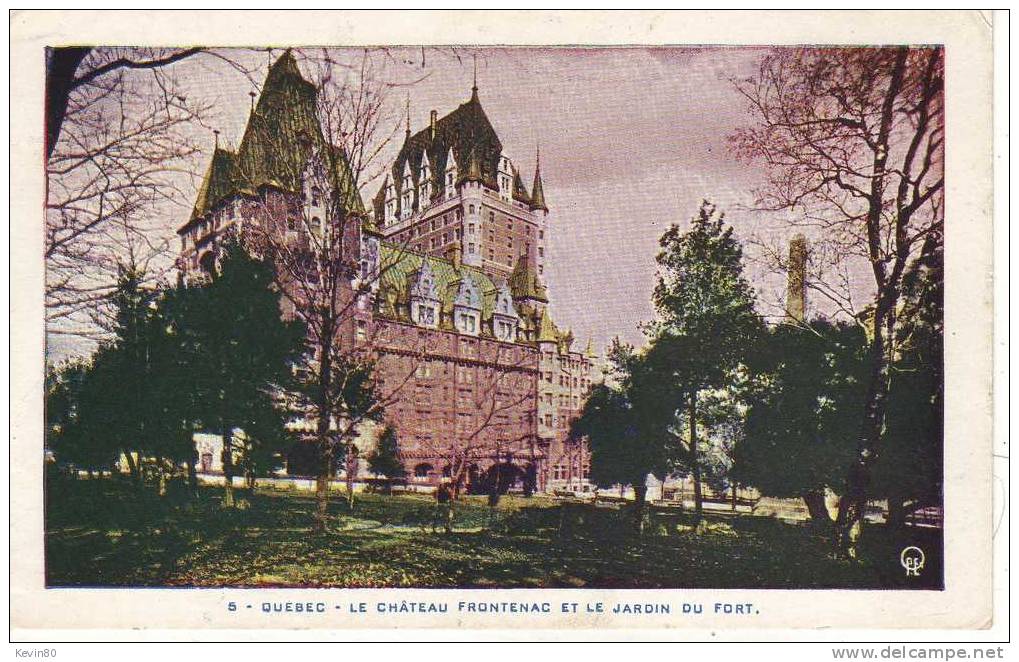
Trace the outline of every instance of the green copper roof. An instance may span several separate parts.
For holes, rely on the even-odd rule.
[[[448,156],[451,150],[457,168],[459,181],[470,180],[482,181],[488,188],[498,188],[497,180],[499,163],[503,147],[481,104],[475,91],[471,98],[448,114],[436,120],[434,129],[430,126],[407,137],[392,167],[391,173],[398,206],[402,204],[403,175],[405,163],[409,166],[412,182],[416,189],[419,183],[422,162],[427,155],[433,185],[432,189],[434,198],[442,195]],[[513,183],[513,198],[529,204],[531,199],[522,181]],[[373,200],[376,215],[381,218],[384,212],[384,198],[385,184]],[[417,208],[424,207],[419,200]]]
[[[433,256],[428,256],[383,242],[380,248],[380,264],[379,297],[384,315],[409,322],[410,285],[413,278],[419,271],[423,261],[427,260],[435,278],[437,291],[440,299],[444,327],[452,328],[446,316],[451,317],[461,278],[470,277],[479,289],[482,301],[482,320],[490,319],[495,306],[498,289],[492,279],[479,269],[462,264],[458,267],[448,260]]]
[[[240,193],[253,194],[265,185],[293,192],[300,192],[303,172],[310,156],[315,152],[328,155],[335,186],[349,211],[363,212],[364,208],[346,156],[341,148],[327,144],[317,117],[317,91],[314,85],[303,78],[291,51],[287,50],[270,68],[260,96],[248,122],[239,148],[235,154],[217,148],[203,182],[192,215],[192,220],[206,213],[225,198]]]
[[[533,299],[544,302],[548,302],[546,289],[535,271],[526,255],[521,255],[509,279],[510,288],[514,299]]]
[[[217,147],[214,151],[212,159],[205,175],[191,215],[191,220],[203,216],[225,198],[234,192],[236,188],[236,183],[234,179],[236,154]]]
[[[531,209],[539,209],[547,211],[547,207],[544,199],[542,181],[540,173],[540,161],[536,167],[534,181],[532,188],[531,201]]]
[[[541,321],[537,340],[540,342],[559,342],[559,331],[552,319],[550,312],[546,310],[541,316]]]

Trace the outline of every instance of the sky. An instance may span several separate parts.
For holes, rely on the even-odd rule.
[[[409,96],[412,132],[427,126],[431,109],[444,116],[470,97],[476,55],[479,98],[504,147],[529,189],[533,178],[536,148],[540,143],[542,176],[551,225],[546,276],[554,318],[559,326],[572,329],[582,348],[590,337],[600,351],[616,336],[638,345],[645,341],[639,325],[654,318],[650,297],[655,283],[657,240],[671,223],[688,224],[705,198],[716,204],[741,239],[762,238],[772,243],[786,243],[795,232],[776,219],[750,210],[753,188],[763,183],[760,168],[737,161],[727,147],[727,136],[751,119],[731,80],[753,75],[764,52],[761,48],[720,47],[646,48],[456,48],[392,48],[373,52],[380,79],[393,83],[386,101],[391,121],[401,123]],[[194,166],[196,174],[204,173],[213,145],[212,127],[220,130],[220,142],[236,149],[250,111],[250,92],[265,79],[270,53],[243,50],[222,52],[253,70],[249,78],[221,60],[205,56],[178,64],[175,73],[189,92],[214,105],[205,131],[209,150]],[[757,291],[762,313],[780,310],[785,278],[766,270],[747,245],[747,272]],[[187,219],[194,197],[165,212],[168,235]],[[357,62],[362,51],[335,49],[329,55],[339,62]],[[396,155],[403,130],[381,155],[387,163]],[[366,203],[375,194],[379,181],[364,190]]]

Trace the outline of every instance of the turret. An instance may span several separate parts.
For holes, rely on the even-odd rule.
[[[540,170],[540,148],[538,148],[536,156],[536,164],[534,180],[532,188],[531,202],[530,206],[532,210],[542,210],[547,215],[548,209],[546,205],[543,192],[543,188]]]

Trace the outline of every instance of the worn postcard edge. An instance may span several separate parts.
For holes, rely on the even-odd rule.
[[[747,638],[745,628],[986,628],[991,624],[992,548],[991,539],[992,341],[992,98],[991,15],[979,12],[650,12],[347,12],[200,12],[131,12],[22,12],[11,15],[11,306],[10,588],[12,637],[32,640],[44,631],[70,639],[116,637],[110,630],[135,628],[134,637],[185,627],[193,639],[209,628],[525,628],[556,633],[585,628],[604,637],[613,628],[643,628],[667,637],[690,637],[673,628],[724,629],[736,638]],[[226,618],[225,604],[241,593],[267,600],[422,600],[457,602],[467,590],[301,590],[45,589],[43,582],[42,398],[43,366],[43,115],[44,47],[69,44],[202,45],[509,44],[531,45],[824,44],[944,43],[946,50],[947,111],[946,146],[946,309],[945,591],[889,591],[633,590],[484,590],[484,598],[567,601],[616,599],[681,602],[744,601],[761,605],[760,614],[743,620],[706,616],[696,621],[673,617],[623,621],[603,615],[554,615],[550,618],[490,616],[457,621],[416,616],[398,620],[315,620],[283,615],[268,624],[256,614]]]

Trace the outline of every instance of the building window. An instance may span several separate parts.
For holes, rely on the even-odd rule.
[[[322,223],[320,217],[313,217],[311,220],[311,232],[317,236],[322,236]]]
[[[311,188],[311,205],[316,207],[320,206],[321,202],[321,189],[316,186]]]
[[[490,211],[489,214],[489,219],[491,223],[494,223],[495,221],[495,213],[494,211]]]
[[[462,332],[472,334],[477,333],[477,320],[475,315],[471,314],[462,314],[459,317],[459,327]]]
[[[469,204],[469,212],[470,214],[474,214],[475,212],[475,207],[472,203],[470,206]]]
[[[424,378],[426,379],[431,377],[431,367],[429,361],[423,361],[415,368],[415,376],[419,378]]]
[[[365,320],[357,320],[356,325],[356,341],[362,343],[366,341],[367,337],[367,325]]]
[[[414,469],[414,476],[417,478],[427,478],[432,471],[434,470],[432,465],[427,463],[423,463],[415,466]]]
[[[468,246],[468,252],[470,253],[474,253],[475,251],[475,244],[473,243],[469,243]]]
[[[288,231],[296,231],[296,222],[294,218],[288,217],[286,220],[286,226]]]
[[[436,314],[435,307],[431,305],[419,305],[417,309],[418,316],[417,323],[428,326],[434,326],[436,323]]]

